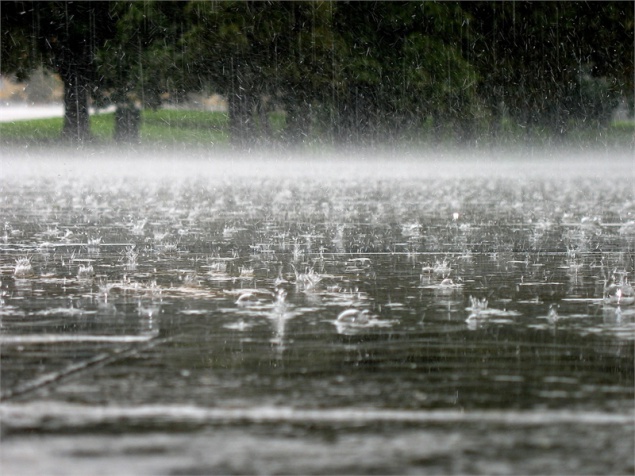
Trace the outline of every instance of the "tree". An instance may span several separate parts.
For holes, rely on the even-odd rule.
[[[188,68],[179,61],[183,59],[179,49],[179,43],[183,29],[185,2],[164,2],[144,1],[142,2],[112,2],[109,14],[115,21],[114,33],[107,43],[97,50],[95,60],[100,79],[100,86],[93,94],[96,103],[101,106],[112,104],[117,106],[115,117],[115,139],[119,142],[139,142],[140,113],[139,108],[157,108],[163,103],[163,97],[168,96],[172,101],[185,95],[184,82],[184,73]]]
[[[192,77],[203,88],[212,88],[228,97],[230,133],[234,144],[248,147],[259,136],[271,135],[267,112],[273,104],[285,111],[284,140],[288,143],[302,143],[307,139],[320,114],[329,116],[322,106],[327,104],[335,80],[332,68],[338,63],[334,59],[338,45],[332,29],[332,16],[335,7],[329,2],[252,2],[236,1],[219,3],[193,2],[190,6],[191,28],[184,38],[187,45],[187,63]]]
[[[573,125],[586,123],[601,127],[606,125],[620,95],[632,96],[633,60],[633,15],[632,2],[466,2],[461,6],[474,17],[476,32],[471,50],[473,63],[479,72],[479,93],[493,112],[496,122],[501,122],[504,111],[513,122],[525,128],[530,138],[536,130],[553,137],[563,137]]]
[[[90,137],[88,103],[91,89],[97,80],[94,58],[97,50],[113,33],[114,22],[109,14],[110,2],[2,2],[2,16],[3,56],[10,47],[13,51],[7,55],[8,61],[3,61],[2,68],[3,74],[14,71],[24,78],[38,65],[42,64],[60,75],[64,85],[64,97],[65,113],[62,137],[75,142],[82,142]]]
[[[457,135],[465,137],[469,128],[458,119],[470,116],[472,105],[475,101],[475,70],[462,55],[462,40],[466,33],[469,16],[463,12],[457,4],[424,2],[380,2],[343,2],[337,4],[335,30],[346,46],[344,54],[337,60],[342,66],[338,81],[343,85],[334,104],[337,110],[336,136],[340,142],[349,141],[367,143],[389,140],[399,140],[408,135],[420,135],[422,125],[427,122],[435,123],[456,121],[463,131]]]
[[[257,92],[256,75],[259,64],[259,59],[253,39],[253,17],[257,8],[254,2],[193,2],[188,9],[189,30],[185,33],[183,41],[188,45],[186,56],[189,72],[188,78],[184,78],[187,89],[213,89],[226,94],[228,103],[230,136],[234,144],[239,146],[248,145],[254,136],[253,108],[255,96]]]
[[[334,4],[327,2],[295,2],[279,2],[270,7],[276,12],[267,13],[268,22],[267,29],[271,33],[263,38],[269,45],[268,55],[270,59],[265,65],[264,74],[271,78],[268,82],[268,88],[286,114],[285,140],[292,144],[300,144],[306,142],[316,129],[327,132],[328,128],[325,123],[331,119],[329,104],[337,88],[338,65],[336,58],[340,56],[342,43],[333,30]]]

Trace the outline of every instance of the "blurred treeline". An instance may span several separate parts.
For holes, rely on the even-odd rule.
[[[222,94],[227,100],[230,133],[234,143],[242,145],[273,137],[272,119],[283,118],[277,139],[294,144],[314,139],[332,143],[374,143],[442,136],[465,144],[484,138],[494,141],[509,128],[520,130],[530,140],[536,134],[558,139],[582,128],[601,130],[609,126],[614,109],[620,104],[633,116],[634,2],[523,2],[434,2],[256,1],[1,2],[2,72],[24,78],[42,65],[59,74],[65,86],[66,113],[64,135],[80,141],[89,137],[87,104],[118,105],[119,138],[137,133],[138,109],[185,102],[194,95]]]

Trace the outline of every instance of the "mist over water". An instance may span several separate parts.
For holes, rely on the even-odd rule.
[[[324,148],[317,150],[283,148],[278,150],[265,147],[245,150],[219,147],[208,149],[176,143],[173,147],[154,148],[150,146],[130,147],[88,146],[84,148],[48,146],[15,147],[3,146],[2,161],[5,177],[31,175],[52,177],[77,176],[87,178],[93,176],[120,178],[131,177],[141,180],[168,177],[180,178],[197,177],[215,180],[246,177],[261,178],[289,178],[302,177],[353,180],[363,178],[378,179],[424,179],[430,177],[467,178],[476,176],[527,177],[543,178],[560,176],[564,179],[575,177],[606,177],[618,180],[631,180],[632,148],[604,148],[564,149],[556,147],[529,146],[478,148],[456,147],[432,147],[428,148],[379,146],[364,148],[355,146],[345,150]]]
[[[55,150],[4,148],[1,157],[0,318],[3,466],[38,471],[28,448],[37,436],[42,461],[66,470],[83,471],[86,459],[108,457],[117,472],[139,463],[150,473],[308,472],[322,474],[359,472],[518,473],[632,473],[635,315],[631,283],[635,269],[635,189],[630,151],[486,150],[352,149],[346,152],[238,151],[115,149],[88,148]],[[249,461],[241,456],[248,447],[254,456]]]

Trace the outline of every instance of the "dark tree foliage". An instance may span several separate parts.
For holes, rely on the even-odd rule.
[[[250,146],[258,140],[273,141],[270,119],[273,109],[284,113],[283,141],[297,144],[316,139],[369,144],[395,140],[448,137],[469,144],[486,133],[495,138],[502,127],[517,127],[526,131],[528,139],[537,134],[560,138],[573,128],[606,126],[618,101],[626,98],[633,105],[633,2],[453,2],[407,1],[388,2],[248,1],[134,2],[1,2],[2,71],[23,78],[34,68],[42,64],[59,73],[65,84],[66,117],[64,135],[80,141],[88,135],[87,103],[90,96],[96,105],[116,104],[120,111],[119,137],[125,138],[127,128],[136,136],[139,107],[158,108],[164,101],[180,101],[192,92],[217,92],[227,97],[230,134],[235,145]]]
[[[248,145],[257,136],[267,138],[270,134],[268,114],[275,104],[286,111],[286,141],[298,142],[308,135],[311,124],[311,112],[332,82],[332,61],[333,35],[330,27],[332,4],[316,2],[244,2],[193,2],[189,8],[189,22],[191,26],[184,39],[190,82],[188,87],[208,87],[225,93],[228,99],[230,130],[233,142],[239,145]]]
[[[479,92],[498,121],[505,110],[513,121],[525,127],[530,135],[537,127],[557,136],[565,134],[570,126],[585,123],[596,126],[605,125],[620,96],[633,96],[633,4],[628,2],[465,2],[462,7],[473,16],[477,33],[474,45],[469,48],[473,54],[473,63],[481,73]]]
[[[227,2],[191,5],[197,14],[188,44],[201,46],[187,64],[199,65],[197,78],[228,94],[233,137],[254,137],[267,131],[266,120],[261,114],[263,97],[271,98],[287,113],[287,140],[296,141],[318,133],[339,142],[371,143],[420,136],[426,128],[432,138],[451,133],[456,141],[469,142],[485,132],[495,136],[503,124],[514,124],[526,131],[529,139],[536,133],[558,137],[565,136],[570,128],[584,125],[605,126],[619,97],[632,97],[633,32],[632,5],[622,2],[343,2]]]
[[[334,105],[337,109],[337,135],[341,141],[383,141],[419,133],[424,122],[435,124],[455,122],[460,140],[467,130],[462,122],[470,122],[476,72],[473,67],[461,54],[461,37],[469,33],[469,20],[456,3],[406,2],[345,2],[338,5],[335,29],[346,46],[345,54],[339,59],[342,63],[341,83],[343,87]]]
[[[44,61],[37,48],[34,32],[38,29],[36,16],[26,12],[33,11],[29,2],[0,2],[0,66],[3,74],[12,73],[21,81],[27,79],[31,71]]]

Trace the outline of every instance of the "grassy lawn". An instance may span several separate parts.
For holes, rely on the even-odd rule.
[[[161,110],[153,111],[144,111],[142,116],[141,139],[143,143],[152,143],[167,144],[184,143],[198,145],[226,144],[229,138],[227,132],[228,117],[226,113],[188,110]]]
[[[156,111],[149,110],[143,111],[140,135],[142,144],[161,147],[183,145],[202,146],[225,145],[229,143],[227,113],[206,111],[161,109]],[[42,145],[61,143],[60,134],[63,123],[63,118],[52,118],[0,123],[0,143],[16,145]],[[616,123],[604,130],[585,128],[574,128],[563,139],[562,146],[582,147],[596,145],[633,147],[635,135],[635,123],[629,121]],[[95,144],[105,145],[114,144],[114,113],[91,116],[91,130]],[[526,140],[526,132],[509,124],[502,124],[501,130],[495,141],[501,145],[512,145]],[[453,134],[449,133],[447,137],[440,131],[431,132],[424,130],[419,137],[411,137],[412,142],[424,147],[430,142],[452,145]],[[281,138],[284,126],[284,115],[273,112],[270,118],[273,137]],[[533,140],[539,144],[549,145],[551,140],[536,133]]]
[[[157,111],[143,111],[140,133],[142,143],[148,143],[156,145],[172,145],[180,143],[199,145],[226,144],[229,140],[226,129],[227,121],[227,114],[220,112],[165,110]],[[46,144],[59,142],[63,123],[63,118],[50,118],[0,123],[0,142],[12,144],[29,143],[41,143]],[[91,132],[96,144],[109,144],[114,143],[114,113],[92,115],[90,121]]]
[[[58,140],[63,124],[63,118],[52,118],[48,119],[39,119],[0,123],[0,140],[4,143],[41,142],[53,142]]]

